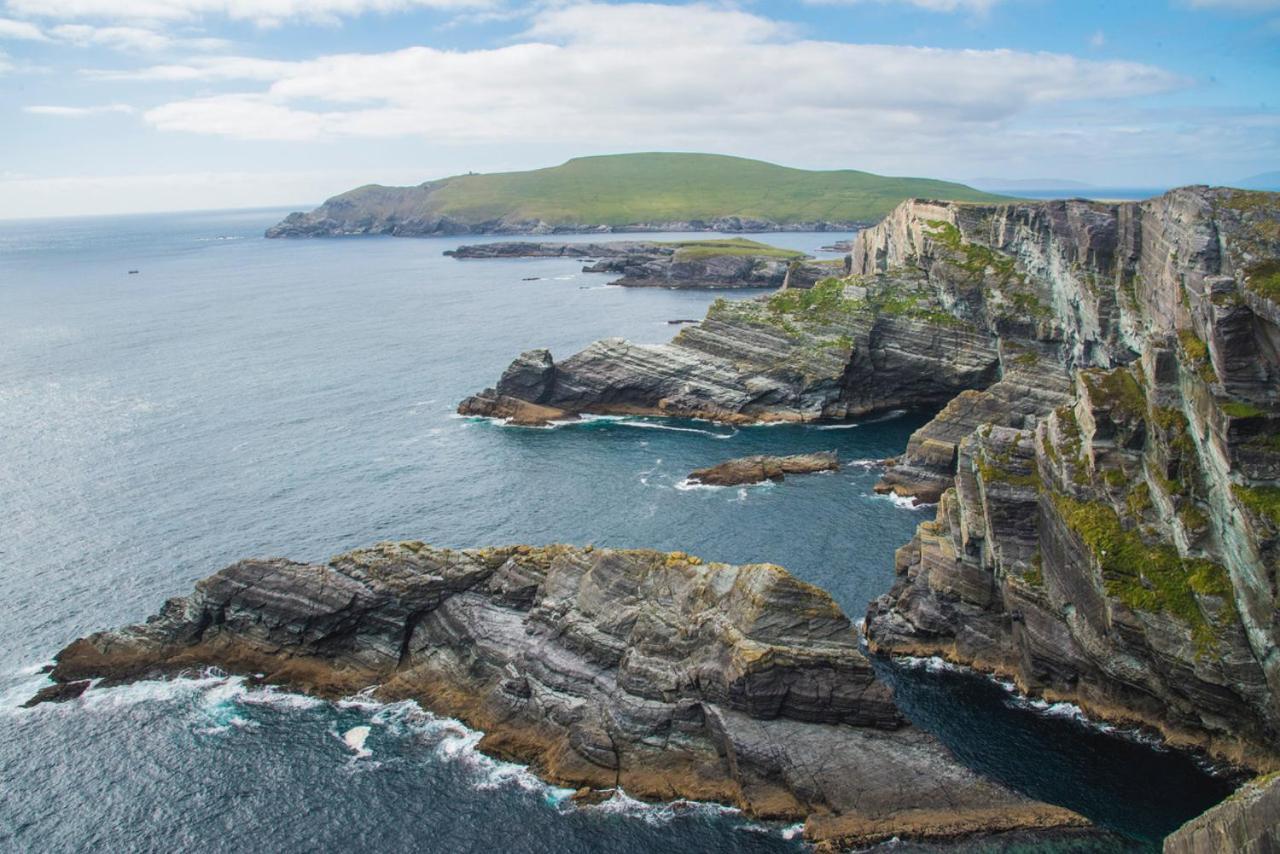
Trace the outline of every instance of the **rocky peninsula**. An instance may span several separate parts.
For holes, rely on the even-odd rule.
[[[783,480],[787,474],[800,474],[839,470],[838,456],[835,450],[805,454],[780,456],[757,455],[729,460],[711,467],[695,470],[688,477],[689,483],[720,486],[731,486]]]
[[[748,288],[776,288],[786,286],[793,275],[798,284],[802,279],[811,283],[813,276],[810,268],[817,264],[801,252],[781,249],[754,241],[739,239],[653,242],[619,241],[595,243],[504,242],[464,245],[443,254],[460,259],[580,258],[592,261],[583,268],[583,272],[610,273],[620,276],[610,283],[626,287],[659,287],[681,289]],[[829,271],[837,269],[825,263],[822,268]]]
[[[974,201],[1001,199],[962,184],[917,178],[890,177],[849,170],[817,171],[795,169],[743,158],[693,153],[635,153],[574,158],[558,166],[521,172],[457,175],[406,187],[366,185],[331,198],[311,212],[295,212],[265,232],[268,238],[369,236],[443,236],[469,234],[517,234],[679,232],[757,233],[787,231],[826,231],[848,233],[882,218],[899,201],[924,194]]]
[[[460,412],[527,420],[594,412],[710,418],[731,423],[844,420],[893,409],[927,407],[939,413],[916,433],[879,488],[938,504],[937,513],[897,555],[897,584],[869,609],[866,632],[873,649],[889,653],[934,654],[1011,678],[1027,693],[1075,702],[1097,718],[1156,728],[1170,740],[1258,770],[1280,767],[1280,632],[1276,572],[1280,551],[1280,195],[1193,186],[1139,203],[1059,201],[987,204],[910,200],[854,239],[850,274],[748,301],[716,301],[702,322],[661,346],[606,339],[558,362],[545,350],[522,354],[492,388],[462,402]]]
[[[621,788],[640,798],[712,800],[739,806],[755,817],[805,822],[805,837],[825,848],[869,844],[893,837],[938,840],[1009,831],[1080,832],[1088,823],[1072,812],[1027,799],[963,768],[932,737],[906,724],[861,651],[853,625],[826,593],[774,566],[707,563],[686,554],[552,546],[520,546],[456,551],[401,541],[343,554],[320,566],[277,559],[241,561],[198,583],[192,595],[169,600],[148,622],[76,640],[58,654],[51,676],[56,683],[33,700],[68,700],[100,679],[109,684],[212,666],[329,698],[375,686],[379,700],[415,699],[425,708],[484,730],[481,750],[529,764],[550,782],[591,789]]]

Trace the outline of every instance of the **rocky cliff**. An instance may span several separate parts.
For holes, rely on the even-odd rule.
[[[482,750],[533,764],[540,774],[561,784],[606,789],[620,786],[637,798],[697,798],[735,804],[760,817],[806,821],[806,837],[827,846],[870,843],[895,836],[937,839],[1021,829],[1063,831],[1087,824],[1072,812],[1026,799],[964,769],[931,737],[906,725],[860,649],[854,628],[828,595],[771,565],[708,564],[682,553],[528,546],[452,551],[411,542],[382,544],[336,557],[323,566],[264,559],[239,562],[198,583],[191,596],[171,600],[147,623],[80,639],[61,651],[51,675],[56,683],[35,700],[71,698],[98,678],[114,682],[211,665],[331,697],[376,685],[381,700],[409,699],[484,730]]]
[[[869,610],[867,632],[873,647],[889,652],[934,653],[1011,676],[1027,691],[1073,700],[1101,717],[1152,725],[1173,739],[1258,768],[1280,762],[1280,662],[1276,580],[1280,486],[1280,196],[1195,186],[1140,203],[1047,202],[988,205],[909,201],[853,243],[852,274],[752,301],[716,302],[700,325],[684,329],[669,345],[638,346],[613,338],[557,363],[544,351],[527,352],[494,387],[462,403],[460,411],[532,421],[587,412],[637,412],[743,421],[840,419],[911,405],[942,408],[916,435],[879,488],[938,503],[938,512],[898,554],[898,583]]]

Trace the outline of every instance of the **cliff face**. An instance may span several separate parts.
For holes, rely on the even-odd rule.
[[[384,544],[336,557],[324,566],[263,559],[240,562],[200,582],[191,596],[171,600],[147,623],[78,640],[59,653],[52,675],[57,684],[35,699],[68,699],[100,676],[111,682],[211,665],[334,697],[376,684],[381,699],[414,698],[436,713],[455,716],[485,731],[481,749],[529,763],[553,782],[600,788],[623,787],[634,796],[656,799],[697,798],[736,804],[758,816],[806,821],[807,838],[828,845],[869,843],[897,835],[932,839],[1008,830],[1077,828],[1087,823],[1073,813],[1026,799],[964,769],[931,737],[906,725],[861,652],[852,624],[825,593],[771,565],[706,564],[685,554],[550,546],[449,551],[412,542]]]
[[[854,244],[853,269],[867,272],[899,266],[921,269],[952,301],[950,310],[983,324],[999,339],[1006,368],[997,384],[954,402],[914,436],[900,466],[886,474],[886,485],[904,492],[942,489],[938,513],[898,555],[899,582],[869,610],[867,630],[874,647],[891,652],[928,651],[1014,676],[1025,689],[1073,700],[1102,716],[1154,724],[1172,738],[1248,764],[1270,768],[1280,752],[1280,663],[1275,571],[1280,465],[1280,332],[1272,265],[1280,253],[1280,208],[1274,195],[1191,188],[1140,204],[1102,205],[1077,202],[989,207],[908,203]],[[1031,388],[1006,389],[1020,380],[1009,361],[1037,368],[1044,377]]]
[[[1098,716],[1158,726],[1171,738],[1259,768],[1280,762],[1280,633],[1276,585],[1280,484],[1280,195],[1188,187],[1144,203],[1106,204],[1077,201],[993,205],[909,201],[854,241],[851,276],[750,301],[716,303],[699,326],[684,329],[669,345],[638,346],[613,338],[558,363],[545,351],[529,352],[512,364],[497,386],[463,402],[460,412],[536,421],[588,412],[638,412],[743,421],[840,419],[903,406],[942,406],[938,416],[918,431],[879,488],[939,503],[938,513],[898,555],[899,580],[867,615],[872,646],[890,652],[935,653],[1013,676],[1024,689],[1076,701]]]

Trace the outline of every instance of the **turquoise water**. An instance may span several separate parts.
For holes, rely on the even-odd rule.
[[[892,582],[892,554],[926,515],[871,494],[877,472],[866,466],[744,489],[680,489],[689,470],[745,453],[837,449],[845,460],[871,460],[898,453],[925,412],[832,429],[791,426],[736,429],[699,422],[607,420],[549,430],[510,428],[454,416],[458,399],[494,381],[514,353],[542,345],[562,357],[605,335],[658,343],[675,333],[668,320],[700,316],[714,293],[613,289],[572,261],[459,262],[440,255],[462,240],[266,241],[259,235],[282,211],[0,223],[0,788],[0,846],[14,850],[150,850],[199,845],[222,851],[384,850],[489,851],[498,837],[510,851],[796,850],[793,829],[756,825],[721,809],[614,802],[602,808],[574,809],[519,769],[486,760],[470,748],[476,735],[405,707],[337,706],[253,691],[221,676],[92,692],[80,703],[26,711],[15,708],[41,682],[35,670],[69,640],[90,631],[141,619],[206,575],[242,556],[271,554],[311,561],[382,539],[411,538],[449,546],[558,541],[679,549],[719,561],[775,561],[830,591],[854,619]],[[1139,839],[1153,840],[1228,791],[1182,757],[1096,733],[1057,710],[1038,715],[986,680],[921,668],[892,669],[907,711],[946,739],[964,761],[1041,797],[1065,803]],[[340,736],[355,725],[370,725],[370,758],[355,761]],[[770,235],[777,244],[816,251],[832,234]]]

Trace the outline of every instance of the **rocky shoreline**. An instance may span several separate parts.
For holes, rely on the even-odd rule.
[[[760,234],[772,232],[828,232],[849,233],[872,224],[858,221],[826,221],[780,222],[764,219],[732,216],[703,220],[679,220],[639,222],[622,225],[591,223],[552,224],[545,221],[514,218],[469,222],[448,216],[402,217],[395,214],[382,215],[358,210],[340,210],[331,202],[311,212],[294,212],[264,232],[266,238],[296,238],[373,236],[420,237],[439,237],[469,235],[526,235],[715,232],[729,234]]]
[[[635,797],[664,801],[682,798],[730,803],[757,817],[805,822],[805,838],[828,850],[897,838],[939,840],[1013,831],[1086,832],[1088,823],[1075,813],[1023,797],[962,767],[935,739],[906,723],[860,650],[854,627],[826,593],[771,565],[708,564],[687,554],[549,546],[523,546],[455,551],[404,541],[339,555],[323,566],[276,560],[243,560],[198,583],[192,595],[171,600],[146,623],[77,640],[58,654],[49,688],[32,701],[68,700],[98,680],[110,684],[212,666],[333,699],[374,685],[379,700],[409,699],[485,731],[479,748],[494,755],[527,763],[551,783],[599,789],[620,787]]]
[[[1069,201],[984,205],[911,200],[854,240],[850,276],[747,301],[717,301],[700,325],[683,329],[669,345],[641,345],[609,338],[558,362],[546,351],[530,351],[514,361],[495,386],[461,402],[459,412],[531,423],[592,412],[707,418],[731,423],[839,421],[893,409],[935,408],[938,415],[913,435],[904,454],[886,472],[878,489],[938,505],[938,512],[897,555],[898,582],[868,612],[867,633],[873,648],[897,654],[933,654],[1013,678],[1024,691],[1076,703],[1101,719],[1154,726],[1172,741],[1260,771],[1280,766],[1280,631],[1276,571],[1280,537],[1280,195],[1192,186],[1134,204]]]
[[[583,272],[617,274],[611,284],[626,287],[657,287],[681,289],[752,288],[775,288],[787,286],[789,282],[812,284],[815,269],[826,270],[829,276],[840,268],[810,260],[804,254],[745,240],[705,240],[660,242],[618,241],[595,243],[504,242],[464,245],[443,254],[462,260],[485,260],[527,258],[579,258],[590,262],[582,268]]]

